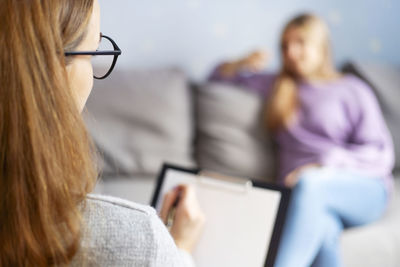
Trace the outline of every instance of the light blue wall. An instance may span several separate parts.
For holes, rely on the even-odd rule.
[[[339,64],[349,58],[365,61],[376,61],[400,64],[400,0],[281,0],[275,1],[265,0],[99,0],[102,7],[102,31],[114,38],[123,50],[123,55],[120,59],[117,67],[150,68],[168,66],[178,66],[184,68],[194,79],[202,79],[220,59],[240,56],[258,47],[269,49],[271,56],[271,69],[276,69],[279,64],[278,43],[280,31],[287,20],[295,14],[304,11],[312,11],[323,17],[328,23],[331,29],[335,60]]]

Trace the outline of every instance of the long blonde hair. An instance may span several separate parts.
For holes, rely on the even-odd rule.
[[[97,175],[93,162],[94,151],[68,84],[64,54],[65,49],[72,50],[83,40],[93,7],[93,0],[52,0],[48,1],[36,0],[3,0],[0,6],[0,46],[2,50],[0,57],[0,219],[0,266],[43,266],[68,264],[79,248],[81,221],[79,206],[88,192],[92,190]]]
[[[267,128],[274,132],[278,131],[289,126],[293,120],[299,105],[297,87],[298,76],[286,65],[283,59],[283,50],[282,53],[282,68],[275,82],[272,94],[267,101],[265,111]],[[323,48],[323,62],[317,73],[314,73],[321,79],[326,80],[339,76],[333,65],[330,44],[328,27],[326,25],[321,19],[314,15],[310,14],[301,14],[290,21],[284,28],[281,39],[281,44],[283,44],[283,39],[287,32],[294,28],[300,29],[309,35],[313,35],[321,41]]]

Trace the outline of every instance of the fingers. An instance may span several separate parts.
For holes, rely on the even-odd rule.
[[[293,185],[295,182],[295,175],[293,174],[291,174],[287,176],[284,182],[285,186],[289,187],[293,187]]]
[[[252,71],[256,71],[254,72],[260,71],[265,67],[267,63],[268,55],[265,51],[261,50],[256,50],[251,53],[239,62],[241,62],[241,68],[246,69]]]
[[[268,58],[268,54],[265,50],[259,49],[260,50],[256,50],[251,53],[251,54],[247,57],[251,59],[264,61]]]
[[[265,50],[259,49],[252,52],[244,57],[232,62],[226,62],[220,65],[219,70],[220,74],[225,77],[231,77],[235,75],[242,70],[252,71],[256,72],[261,70],[266,67],[268,59],[268,54]]]
[[[299,173],[298,169],[295,169],[295,170],[288,174],[285,179],[284,182],[285,186],[290,187],[294,187],[296,185],[299,178]]]
[[[300,178],[302,172],[306,171],[308,169],[313,168],[317,168],[321,167],[321,164],[315,163],[311,163],[299,167],[297,168],[287,175],[284,181],[284,184],[289,187],[294,187],[298,182]]]
[[[219,69],[220,74],[225,77],[231,77],[235,75],[239,68],[239,64],[238,64],[235,62],[226,62],[221,65]]]
[[[180,199],[177,206],[177,216],[181,216],[186,219],[189,220],[195,219],[199,210],[199,203],[198,203],[194,188],[191,186],[186,185],[182,185],[181,187],[180,185],[180,193],[181,191]]]
[[[205,216],[201,209],[198,201],[196,195],[195,189],[192,186],[184,185],[179,186],[180,193],[179,200],[176,211],[175,215],[175,219],[172,225],[170,232],[175,241],[176,245],[180,248],[189,252],[191,252],[199,237],[203,227],[205,220]]]
[[[164,196],[162,207],[160,212],[160,216],[163,222],[166,223],[168,216],[168,214],[175,202],[178,201],[177,205],[177,209],[187,211],[191,207],[195,205],[198,206],[197,200],[195,196],[194,187],[187,185],[180,185],[166,193]]]
[[[182,205],[187,203],[193,201],[195,195],[193,186],[187,185],[179,185],[178,188],[180,192],[181,196],[180,203],[179,201],[178,206],[181,204]]]
[[[178,198],[179,192],[178,188],[176,188],[166,193],[164,197],[162,207],[160,212],[160,216],[163,222],[166,223],[168,215],[168,214],[174,203],[177,198]]]

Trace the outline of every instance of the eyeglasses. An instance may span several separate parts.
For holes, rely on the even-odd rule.
[[[92,61],[94,77],[96,79],[105,79],[110,75],[114,68],[116,64],[118,58],[121,54],[121,51],[117,44],[109,37],[101,34],[101,38],[99,48],[95,51],[78,51],[64,52],[65,56],[69,56],[88,55],[93,56]],[[103,56],[105,57],[98,57]]]

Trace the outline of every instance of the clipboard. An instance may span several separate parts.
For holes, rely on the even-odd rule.
[[[188,169],[168,164],[164,164],[161,170],[153,196],[151,204],[159,213],[164,194],[179,184],[189,184],[194,186],[201,207],[206,217],[206,221],[203,232],[192,254],[197,267],[230,266],[273,267],[285,218],[290,196],[290,189],[275,185],[255,180],[227,176],[216,173],[204,171],[200,169]]]

